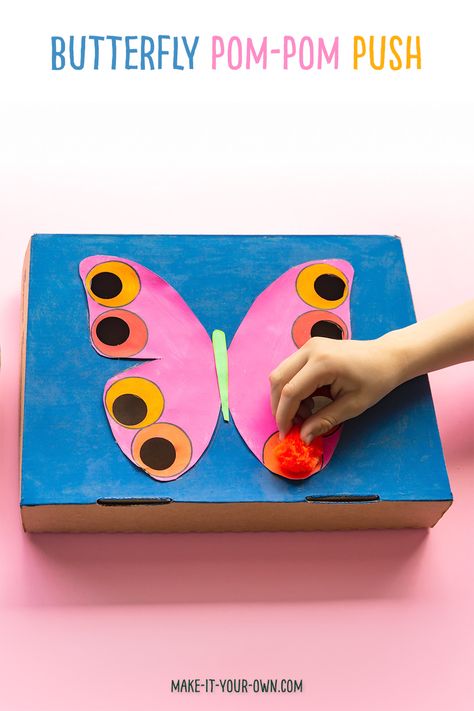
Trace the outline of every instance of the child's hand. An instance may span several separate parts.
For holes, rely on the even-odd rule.
[[[368,341],[337,341],[325,338],[311,338],[304,346],[280,364],[270,375],[272,409],[282,438],[290,429],[296,416],[304,420],[301,430],[301,436],[308,443],[316,436],[326,433],[342,422],[359,414],[377,402],[398,384],[398,369],[396,361],[383,339]],[[315,414],[311,414],[313,403],[311,397],[315,390],[329,384],[333,401]]]
[[[359,414],[377,402],[396,386],[416,376],[474,358],[474,300],[430,319],[387,334],[373,341],[343,341],[312,337],[303,347],[280,364],[270,375],[272,408],[281,436],[289,431],[295,416],[304,419],[300,435],[308,443],[314,437],[326,433],[342,422]],[[326,385],[330,386],[333,402],[311,415],[313,404],[312,396],[315,390]]]

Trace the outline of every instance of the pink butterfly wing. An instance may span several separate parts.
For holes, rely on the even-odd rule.
[[[271,371],[306,342],[312,336],[319,335],[328,337],[351,338],[350,315],[350,295],[353,279],[353,267],[345,260],[325,260],[306,263],[293,267],[266,288],[256,299],[236,332],[229,349],[229,403],[234,423],[251,451],[265,466],[275,473],[292,479],[305,478],[317,472],[330,461],[342,433],[340,428],[322,438],[323,456],[317,468],[305,475],[294,475],[283,472],[277,460],[273,455],[273,450],[278,441],[277,427],[271,411],[268,377]],[[328,403],[329,390],[323,389],[315,394]]]
[[[163,279],[148,269],[132,261],[112,256],[97,255],[83,259],[79,269],[86,293],[88,304],[91,342],[97,353],[110,358],[153,359],[125,371],[111,378],[106,384],[103,397],[104,407],[115,440],[128,458],[154,478],[163,481],[176,479],[190,469],[200,458],[209,444],[217,422],[220,403],[211,340],[201,323],[177,292]]]

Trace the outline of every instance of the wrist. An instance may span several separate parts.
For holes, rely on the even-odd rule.
[[[416,368],[417,357],[416,356],[416,340],[408,329],[400,329],[388,333],[377,339],[384,353],[384,357],[387,362],[391,372],[391,384],[392,388],[396,387],[409,380],[417,375]]]

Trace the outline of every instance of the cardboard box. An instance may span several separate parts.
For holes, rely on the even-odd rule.
[[[81,531],[231,531],[316,530],[419,527],[434,526],[452,501],[427,377],[423,376],[405,384],[359,418],[346,423],[334,458],[321,472],[303,481],[289,481],[267,471],[246,447],[232,422],[225,424],[221,415],[210,446],[194,468],[175,481],[157,482],[132,464],[115,444],[101,403],[105,381],[135,362],[102,358],[90,345],[86,300],[77,267],[82,259],[93,254],[111,254],[142,263],[173,284],[209,332],[223,328],[229,341],[258,293],[287,269],[304,261],[341,258],[350,262],[356,270],[351,297],[352,336],[357,339],[371,339],[414,322],[415,318],[400,240],[392,236],[158,236],[34,235],[24,265],[24,325],[21,512],[25,530],[32,532]]]

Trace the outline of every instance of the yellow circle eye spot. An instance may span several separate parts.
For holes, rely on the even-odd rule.
[[[113,383],[107,391],[105,397],[105,405],[110,416],[119,424],[130,429],[139,429],[155,423],[162,414],[164,407],[164,397],[159,387],[148,379],[137,377],[126,377]]]
[[[304,268],[298,275],[296,282],[296,289],[298,294],[303,301],[309,305],[321,309],[334,309],[341,305],[347,297],[349,290],[348,278],[338,269],[330,264],[318,263]]]
[[[115,261],[108,261],[97,265],[90,270],[85,281],[87,291],[93,300],[102,305],[110,307],[122,307],[132,302],[136,297],[140,290],[140,281],[137,272],[129,265],[123,262]]]

